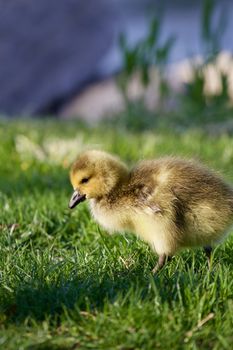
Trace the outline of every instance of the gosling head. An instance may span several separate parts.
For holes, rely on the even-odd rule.
[[[127,177],[128,171],[127,167],[117,158],[105,152],[97,150],[89,150],[79,155],[79,156],[72,166],[70,173],[70,178],[74,191],[69,203],[69,208],[72,209],[81,202],[87,199],[100,199],[109,194],[117,184],[124,180]]]

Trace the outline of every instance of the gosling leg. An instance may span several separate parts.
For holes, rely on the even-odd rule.
[[[208,265],[210,269],[211,262],[212,250],[213,250],[211,246],[205,246],[204,249],[204,251],[206,255],[208,261]]]
[[[165,255],[167,254],[161,254],[159,257],[158,261],[155,267],[153,268],[152,273],[154,274],[158,272],[159,270],[163,268],[166,263],[166,262],[170,261],[172,257],[170,256]]]

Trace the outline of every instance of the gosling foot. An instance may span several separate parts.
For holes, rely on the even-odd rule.
[[[204,249],[204,251],[206,255],[208,262],[209,269],[211,266],[211,259],[213,248],[210,246],[205,246]]]
[[[170,256],[165,255],[167,254],[161,254],[159,257],[158,261],[155,267],[153,268],[152,273],[155,274],[164,267],[164,266],[167,262],[171,260],[172,257]]]

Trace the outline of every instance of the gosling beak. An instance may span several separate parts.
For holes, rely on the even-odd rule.
[[[85,200],[86,199],[86,195],[84,194],[85,195],[80,194],[77,190],[75,190],[70,200],[69,204],[69,208],[72,209],[76,206],[81,202]]]

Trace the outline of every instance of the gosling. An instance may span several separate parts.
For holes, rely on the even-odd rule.
[[[158,262],[153,271],[154,273],[163,267],[166,261],[181,249],[189,247],[203,247],[209,261],[213,246],[221,241],[229,231],[233,223],[233,188],[220,177],[197,162],[169,157],[153,160],[146,160],[139,163],[131,170],[116,157],[100,150],[90,150],[82,153],[74,163],[70,172],[70,178],[74,191],[69,203],[69,208],[73,208],[86,199],[89,200],[91,212],[95,220],[109,232],[124,231],[134,232],[138,236],[149,244],[159,257]]]

